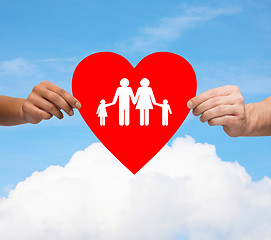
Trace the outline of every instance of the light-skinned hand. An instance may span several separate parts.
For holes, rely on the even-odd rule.
[[[200,122],[207,122],[211,126],[221,125],[226,133],[231,137],[235,137],[245,135],[247,130],[248,120],[246,112],[245,103],[244,99],[238,87],[230,85],[209,90],[191,99],[187,104],[188,108],[193,109],[193,114],[196,116],[200,116]]]

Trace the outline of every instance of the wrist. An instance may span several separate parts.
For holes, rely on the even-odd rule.
[[[242,136],[267,136],[271,135],[271,105],[268,99],[262,101],[257,103],[253,103],[245,105],[246,115],[246,120],[247,122],[244,135]]]
[[[19,101],[17,112],[17,118],[18,120],[21,124],[28,123],[28,122],[25,117],[25,114],[23,110],[23,106],[26,100],[27,99],[23,99],[22,98],[18,99]]]
[[[254,107],[254,103],[250,103],[245,105],[245,123],[244,130],[242,136],[249,136],[253,135],[253,134],[255,127],[255,122],[257,122],[258,121],[254,119],[258,117],[254,115],[256,114],[253,114],[253,110],[255,106]]]

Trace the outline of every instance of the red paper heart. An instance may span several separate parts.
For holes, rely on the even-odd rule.
[[[159,52],[151,54],[142,59],[135,68],[123,57],[117,54],[110,52],[101,52],[89,56],[82,60],[77,66],[73,75],[72,86],[74,96],[81,102],[82,106],[80,112],[85,121],[96,136],[115,157],[134,174],[135,174],[166,144],[182,124],[189,112],[186,104],[188,100],[195,96],[196,92],[196,78],[195,73],[191,65],[183,58],[179,55],[167,52]],[[119,126],[119,104],[121,104],[121,114],[127,112],[130,108],[130,121],[128,126]],[[140,126],[140,111],[146,114],[149,112],[149,126]],[[134,97],[140,86],[138,101],[136,105],[133,104],[129,95],[132,89]],[[119,97],[115,105],[105,107],[101,100],[104,99],[107,105],[112,102],[118,88]],[[168,100],[168,104],[157,106],[150,100],[151,88],[157,103],[162,104],[164,99]],[[168,113],[168,126],[162,126],[162,106],[164,106],[164,119]],[[124,78],[129,79],[129,86],[126,88],[120,86],[120,81]],[[141,80],[146,77],[150,82],[149,86],[140,87]],[[104,126],[101,126],[100,120],[101,116],[106,121]],[[173,114],[169,114],[168,107],[169,104]],[[99,106],[99,116],[96,114]],[[146,109],[153,107],[153,109],[148,110]],[[144,117],[147,122],[147,115]],[[126,104],[124,108],[122,104]]]

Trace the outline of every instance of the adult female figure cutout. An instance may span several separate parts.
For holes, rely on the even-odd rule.
[[[152,109],[153,109],[153,104],[156,104],[156,101],[152,90],[151,87],[148,87],[150,83],[148,79],[147,78],[143,78],[140,82],[141,87],[138,88],[136,93],[135,100],[135,105],[137,102],[136,109],[140,109],[140,125],[143,126],[143,125],[148,126],[149,124],[149,110]]]

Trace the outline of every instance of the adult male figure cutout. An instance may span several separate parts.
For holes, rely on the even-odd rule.
[[[135,101],[133,92],[131,87],[127,87],[129,86],[129,80],[125,78],[123,78],[120,82],[121,87],[118,87],[115,94],[112,104],[115,104],[119,98],[119,125],[122,126],[125,124],[127,127],[130,123],[130,97],[134,105],[135,103]]]

